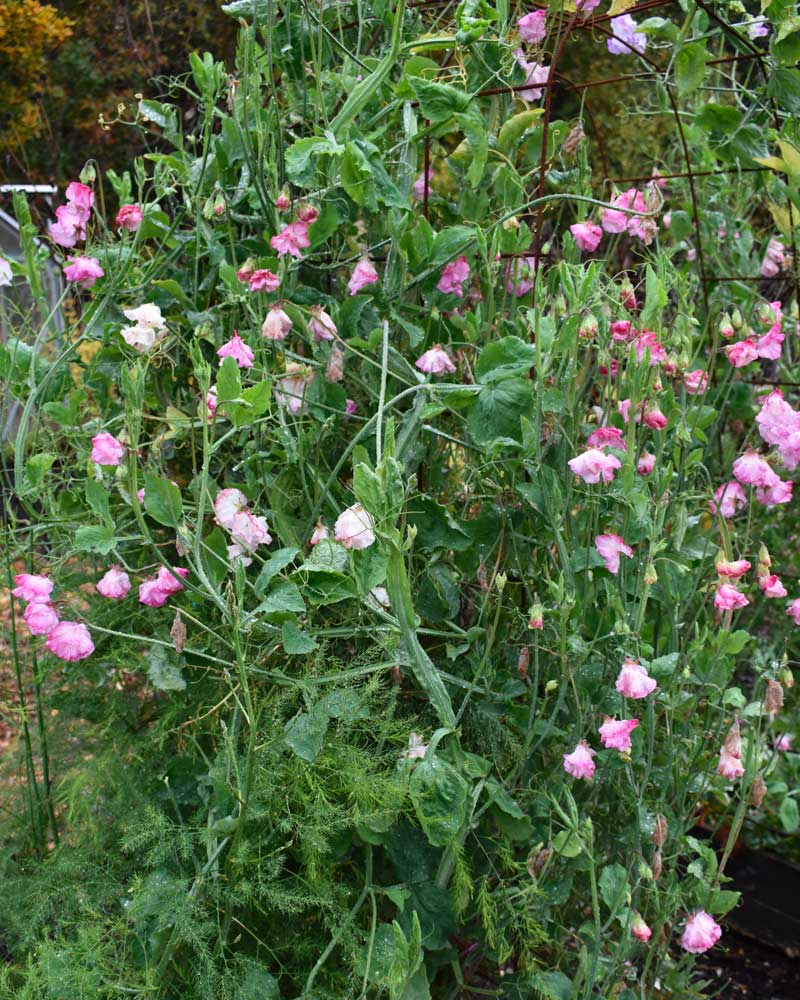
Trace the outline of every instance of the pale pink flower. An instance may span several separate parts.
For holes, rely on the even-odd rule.
[[[646,426],[655,430],[662,430],[666,427],[668,422],[666,417],[659,408],[657,404],[651,404],[645,407],[643,414],[643,421]]]
[[[597,550],[603,559],[606,567],[612,574],[617,575],[620,567],[620,556],[623,554],[629,558],[633,556],[633,549],[625,543],[621,536],[614,534],[600,534],[595,537],[594,543]]]
[[[374,525],[371,515],[358,502],[340,514],[335,523],[334,530],[334,538],[346,548],[353,549],[365,549],[375,542]]]
[[[123,228],[130,231],[135,231],[141,223],[143,218],[143,214],[141,208],[136,204],[126,204],[121,207],[116,216],[116,224],[119,228]]]
[[[729,561],[723,558],[719,558],[715,563],[715,567],[717,574],[730,580],[738,579],[750,570],[751,566],[750,562],[744,559]]]
[[[721,937],[722,931],[720,927],[710,915],[704,911],[700,910],[693,915],[687,922],[681,941],[682,946],[687,952],[698,954],[709,950]]]
[[[526,84],[528,89],[518,91],[519,95],[526,101],[531,102],[539,99],[542,95],[542,88],[538,85],[547,83],[549,75],[549,67],[533,62],[526,61],[523,50],[519,49],[514,52],[517,63],[526,76]]]
[[[227,488],[220,491],[217,495],[214,502],[215,514],[215,521],[226,530],[230,531],[235,515],[247,508],[247,498],[238,488]]]
[[[316,207],[302,201],[297,207],[297,217],[299,222],[309,226],[316,222],[319,216],[319,211]]]
[[[72,207],[84,223],[88,221],[94,201],[94,194],[91,188],[83,183],[74,181],[68,185],[65,194],[67,201]]]
[[[262,516],[253,515],[249,510],[241,510],[234,515],[229,529],[233,543],[243,552],[253,553],[259,545],[271,543],[272,538],[268,531],[267,520]]]
[[[444,266],[437,286],[438,290],[444,294],[452,294],[458,297],[463,297],[462,285],[470,277],[470,268],[466,257],[462,255]]]
[[[260,269],[252,272],[247,280],[249,285],[250,290],[255,292],[260,291],[273,292],[277,291],[280,286],[280,279],[270,269]]]
[[[762,438],[767,443],[776,446],[785,465],[792,471],[800,462],[800,414],[787,403],[779,389],[775,389],[764,399],[761,409],[755,418]]]
[[[747,32],[750,39],[754,40],[761,37],[767,37],[769,34],[769,21],[763,16],[757,16],[751,20],[747,28]]]
[[[122,310],[125,317],[137,325],[151,327],[155,330],[160,331],[166,329],[166,322],[161,312],[160,307],[152,303],[145,303],[134,308]]]
[[[757,501],[768,509],[780,504],[790,503],[792,496],[793,483],[790,481],[782,481],[776,474],[774,481],[770,481],[766,486],[756,486],[755,493]]]
[[[604,747],[625,752],[630,751],[632,745],[631,740],[631,732],[638,727],[639,723],[636,719],[615,720],[605,715],[605,720],[598,730]]]
[[[634,937],[644,942],[648,941],[652,935],[652,931],[638,912],[635,916],[631,926],[631,931]]]
[[[576,0],[576,10],[581,13],[583,17],[588,16],[599,4],[601,0]]]
[[[774,745],[775,750],[781,752],[788,752],[792,750],[793,742],[793,736],[789,734],[783,734],[775,740]]]
[[[276,341],[283,340],[288,334],[292,328],[292,321],[285,311],[278,305],[274,305],[270,309],[262,325],[262,336],[266,339]]]
[[[13,281],[13,276],[10,264],[4,257],[0,256],[0,287],[10,286]]]
[[[772,278],[777,276],[782,269],[786,266],[785,247],[779,239],[772,237],[769,241],[760,269],[760,273],[763,277]]]
[[[778,477],[763,457],[749,448],[745,453],[734,461],[732,467],[734,476],[740,483],[766,487],[774,484]]]
[[[627,447],[623,437],[623,433],[620,429],[609,426],[602,426],[591,432],[587,440],[587,445],[591,448],[596,448],[601,449],[607,447],[611,447],[622,451],[626,451]]]
[[[104,272],[97,259],[83,256],[79,257],[68,256],[68,260],[72,263],[64,266],[64,273],[67,280],[85,288],[91,288],[99,277],[103,276]]]
[[[240,368],[248,368],[253,366],[254,358],[254,353],[251,349],[235,331],[232,338],[218,349],[216,353],[220,359],[220,366],[226,357],[232,357]]]
[[[737,368],[744,367],[757,359],[758,354],[755,342],[750,338],[748,338],[727,346],[724,349],[728,359],[733,366]]]
[[[749,604],[749,602],[745,595],[729,584],[722,584],[717,588],[714,600],[714,605],[717,609],[725,611],[741,609]]]
[[[717,772],[730,780],[736,780],[744,774],[744,768],[740,758],[730,753],[723,747],[720,751],[719,764],[718,762]]]
[[[575,240],[578,247],[581,251],[594,252],[598,247],[602,237],[602,230],[600,226],[594,223],[588,221],[571,225],[570,230]]]
[[[737,511],[747,506],[747,496],[737,481],[730,481],[719,486],[714,494],[715,500],[709,502],[709,506],[713,513],[719,512],[723,518],[729,519],[733,517]]]
[[[85,221],[72,205],[61,205],[56,210],[57,221],[49,223],[48,228],[51,238],[59,245],[66,248],[73,248],[77,242],[84,240],[86,235],[85,228]]]
[[[59,616],[52,605],[44,603],[29,603],[22,614],[31,634],[35,636],[48,635],[59,622]]]
[[[158,306],[151,303],[146,303],[132,309],[123,310],[124,315],[135,325],[121,329],[121,335],[127,343],[141,353],[148,351],[167,333],[166,323]]]
[[[800,625],[800,598],[796,598],[790,603],[786,613],[792,617],[795,625]]]
[[[125,598],[130,590],[131,584],[127,573],[117,566],[112,566],[104,575],[96,585],[97,591],[106,598],[119,600]]]
[[[547,12],[544,10],[536,10],[521,17],[517,22],[517,27],[522,40],[528,43],[535,44],[542,41],[546,34],[546,22]]]
[[[209,421],[213,419],[217,410],[218,404],[218,391],[216,385],[212,385],[209,390],[206,396],[206,407]]]
[[[622,209],[630,209],[637,193],[636,188],[631,188],[615,197],[611,204],[616,207],[602,210],[601,223],[602,229],[611,234],[618,234],[626,231],[628,223],[629,215]]]
[[[425,196],[426,178],[426,172],[423,170],[416,179],[412,187],[412,196],[419,201],[423,201]],[[429,167],[427,173],[427,184],[429,195],[431,191],[431,184],[434,178],[434,172],[432,167]]]
[[[631,399],[626,399],[618,401],[617,408],[619,413],[622,417],[625,424],[628,424],[630,417]]]
[[[665,361],[667,357],[666,351],[654,332],[645,330],[640,333],[634,341],[635,354],[638,362],[643,361],[646,352],[649,351],[649,365],[653,367]]]
[[[295,222],[287,225],[281,232],[270,239],[270,245],[278,253],[279,258],[288,254],[297,259],[302,258],[302,250],[310,246],[310,241],[308,235],[308,224],[304,222]]]
[[[182,590],[183,586],[182,580],[188,576],[189,570],[181,567],[172,567],[172,571],[165,566],[161,566],[158,571],[156,579],[159,589],[169,596]]]
[[[571,754],[563,754],[563,765],[565,772],[578,779],[592,780],[596,767],[593,758],[596,753],[585,740],[580,740]]]
[[[759,585],[766,598],[782,598],[787,596],[787,591],[778,576],[774,574],[770,574],[759,578]]]
[[[624,696],[633,699],[643,699],[653,692],[657,687],[657,681],[650,677],[645,667],[633,659],[626,658],[621,667],[620,672],[615,683],[616,690]]]
[[[654,469],[656,461],[656,456],[653,454],[646,451],[643,451],[638,460],[637,465],[637,472],[641,475],[649,475]]]
[[[309,387],[316,377],[316,373],[296,362],[288,362],[285,367],[286,374],[278,380],[273,392],[276,402],[287,409],[292,415],[305,415],[308,411],[308,404],[305,398]]]
[[[310,545],[315,546],[321,542],[329,539],[330,535],[329,529],[324,525],[320,519],[317,523],[312,533],[309,543]]]
[[[351,296],[358,294],[366,285],[377,283],[379,279],[374,266],[368,258],[362,258],[356,265],[348,283],[348,291]]]
[[[438,374],[451,373],[455,372],[456,368],[446,351],[438,343],[417,359],[415,363],[416,367],[422,371],[429,374]]]
[[[308,328],[313,336],[315,341],[319,342],[324,340],[329,341],[334,339],[338,332],[338,329],[334,321],[321,305],[315,305],[310,307],[310,318],[308,322]]]
[[[701,369],[697,369],[687,372],[684,376],[683,383],[687,393],[692,395],[705,393],[708,387],[708,375]]]
[[[779,360],[781,356],[782,346],[784,339],[784,335],[781,328],[781,323],[779,322],[772,326],[768,332],[756,340],[756,349],[758,357],[773,360]]]
[[[506,289],[509,294],[519,297],[526,295],[533,287],[533,277],[537,269],[537,260],[533,257],[515,257],[508,261],[505,272],[506,280]]]
[[[628,55],[634,51],[641,54],[647,49],[647,36],[639,30],[636,21],[628,14],[623,14],[611,19],[610,26],[614,37],[607,40],[608,51],[613,54]]]
[[[15,575],[14,579],[15,587],[12,592],[13,595],[27,602],[44,604],[48,603],[54,586],[53,582],[45,576],[23,573]]]
[[[92,445],[91,460],[99,465],[112,466],[119,466],[125,451],[125,446],[110,433],[104,432],[92,438]]]
[[[55,656],[66,661],[78,661],[91,655],[95,648],[88,629],[84,623],[66,622],[62,621],[57,624],[47,636],[45,643],[47,649]]]
[[[574,474],[582,478],[589,484],[595,484],[601,481],[608,483],[613,481],[615,471],[621,467],[621,462],[613,455],[609,455],[595,448],[590,448],[578,456],[568,461],[568,465]]]
[[[143,582],[139,585],[138,591],[140,603],[149,607],[158,608],[167,603],[170,595],[163,590],[159,585],[157,579],[151,579]]]

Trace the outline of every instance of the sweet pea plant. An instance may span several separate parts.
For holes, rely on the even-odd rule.
[[[19,731],[5,842],[0,927],[11,961],[0,974],[4,997],[512,998],[700,997],[691,957],[724,942],[723,916],[739,902],[724,867],[742,828],[769,808],[787,833],[798,828],[796,789],[775,769],[792,756],[791,664],[800,609],[791,475],[800,460],[800,413],[793,389],[770,385],[795,370],[797,324],[794,238],[799,207],[797,21],[782,0],[752,12],[737,4],[524,6],[502,3],[325,5],[238,0],[225,9],[242,22],[236,66],[196,55],[164,101],[141,99],[132,123],[147,134],[150,151],[122,176],[88,165],[40,234],[17,198],[26,260],[3,265],[0,280],[28,281],[43,324],[2,349],[6,388],[22,405],[6,469],[5,532]],[[616,185],[602,177],[585,88],[559,89],[559,65],[587,47],[651,87],[626,124],[641,179]],[[37,271],[48,240],[63,257],[69,329],[60,332],[44,305]],[[653,115],[664,124],[660,148],[636,148],[635,122]]]

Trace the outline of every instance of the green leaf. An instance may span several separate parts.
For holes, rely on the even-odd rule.
[[[93,479],[88,479],[86,483],[85,492],[87,502],[93,511],[107,524],[111,524],[111,519],[109,507],[109,494],[108,490],[104,484]]]
[[[728,655],[736,655],[742,651],[744,647],[752,638],[749,633],[743,630],[738,630],[732,633],[723,633],[721,636],[721,653]]]
[[[87,525],[77,529],[74,539],[76,550],[87,552],[96,552],[101,555],[106,555],[114,549],[116,542],[113,525]]]
[[[583,848],[582,843],[578,835],[571,830],[562,830],[554,837],[552,842],[554,851],[562,856],[566,858],[574,858],[581,854]]]
[[[629,892],[629,888],[626,869],[617,863],[603,867],[598,882],[601,897],[608,908],[612,912],[617,912],[626,899]]]
[[[729,890],[715,890],[711,895],[709,906],[709,911],[713,914],[719,916],[724,916],[738,904],[741,898],[741,892]]]
[[[369,718],[369,710],[361,704],[361,700],[357,691],[345,688],[335,690],[323,697],[315,706],[314,711],[324,712],[328,717],[337,719],[347,722],[352,722],[356,720]]]
[[[272,398],[272,381],[264,380],[241,391],[242,404],[234,405],[229,403],[226,410],[232,422],[237,427],[249,425],[270,409]]]
[[[142,118],[161,127],[168,138],[177,134],[177,117],[175,108],[169,105],[157,101],[144,99],[139,101],[139,112]]]
[[[353,201],[358,205],[375,205],[375,192],[372,183],[372,171],[369,161],[357,142],[347,142],[341,161],[339,179],[341,185]]]
[[[533,391],[529,380],[516,377],[509,377],[484,385],[475,405],[471,408],[468,418],[468,427],[475,443],[479,445],[488,445],[498,438],[512,439],[519,442],[521,438],[520,418],[524,415],[531,415],[533,411]]]
[[[658,330],[661,325],[662,312],[668,300],[666,289],[653,268],[647,264],[646,273],[646,289],[645,304],[641,316],[642,328]]]
[[[527,130],[534,126],[539,118],[545,111],[540,108],[526,110],[514,115],[503,124],[498,135],[497,146],[500,151],[508,155],[522,138]]]
[[[358,502],[378,521],[382,520],[386,513],[386,499],[384,487],[379,476],[364,462],[360,462],[355,465],[353,473],[353,492]]]
[[[282,643],[285,652],[290,655],[300,655],[309,653],[316,649],[318,644],[314,638],[307,633],[301,630],[297,623],[294,619],[286,619],[282,625]]]
[[[467,173],[467,179],[470,185],[474,188],[479,185],[483,177],[488,157],[488,136],[484,119],[479,110],[475,106],[468,115],[456,115],[456,121],[463,130],[470,147],[470,163]]]
[[[320,606],[333,604],[357,596],[356,586],[353,579],[340,572],[315,565],[311,562],[306,562],[291,577],[298,583],[306,600],[312,605]]]
[[[144,501],[147,512],[152,518],[161,524],[170,527],[178,527],[183,511],[180,491],[176,485],[166,479],[145,473],[144,482],[145,497]]]
[[[787,796],[783,800],[779,809],[779,817],[783,827],[786,832],[791,834],[796,832],[800,827],[800,812],[797,801],[793,798]]]
[[[446,121],[456,114],[462,114],[469,111],[473,98],[470,94],[449,85],[432,82],[419,77],[409,77],[408,81],[417,97],[421,115],[432,123],[436,123]]]
[[[286,150],[284,159],[288,178],[298,184],[309,184],[313,183],[317,168],[317,161],[320,156],[327,153],[339,155],[344,152],[344,147],[327,138],[319,136],[313,136],[300,139],[295,142]]]
[[[511,375],[526,374],[535,365],[536,347],[516,336],[508,336],[499,340],[491,342],[484,347],[475,365],[474,371],[477,381],[483,383],[494,381]]]
[[[376,543],[375,544],[363,550],[353,550],[351,554],[353,571],[360,596],[366,596],[375,587],[385,583],[388,558],[386,554]]]
[[[418,762],[411,776],[409,790],[417,817],[430,843],[436,846],[446,846],[454,841],[466,819],[466,808],[468,787],[466,782],[450,763],[437,755]]]
[[[218,403],[222,404],[228,401],[241,399],[242,389],[239,369],[235,360],[231,357],[225,357],[219,369],[216,383],[218,399]]]
[[[701,107],[695,118],[696,123],[707,131],[725,134],[733,132],[738,126],[742,119],[742,112],[733,106],[710,103]]]
[[[674,652],[657,658],[651,661],[648,666],[648,673],[661,682],[666,679],[674,673],[678,663],[679,657],[679,652]]]
[[[409,501],[407,511],[407,521],[417,529],[415,544],[418,548],[431,549],[451,549],[457,551],[463,551],[471,546],[471,537],[458,523],[448,509],[425,495],[416,497]]]
[[[326,714],[313,711],[309,714],[302,712],[295,718],[289,721],[284,732],[284,740],[297,756],[310,763],[315,760],[322,748],[324,738],[330,721]]]
[[[572,981],[563,973],[559,971],[539,972],[532,976],[531,981],[532,986],[537,990],[541,1000],[573,1000],[574,993]]]
[[[305,612],[305,604],[297,586],[294,582],[287,580],[279,582],[267,595],[260,605],[256,608],[256,613],[266,616],[289,612]]]
[[[467,251],[475,242],[476,234],[473,227],[461,225],[456,225],[443,230],[436,235],[431,246],[429,263],[429,267],[438,267],[451,261]]]
[[[218,585],[223,581],[231,568],[227,550],[227,539],[220,529],[216,527],[203,539],[203,545],[201,558],[206,572],[211,581]]]
[[[788,68],[773,68],[767,86],[767,95],[774,100],[777,104],[793,114],[800,114],[800,70]]]
[[[685,95],[698,88],[702,83],[705,73],[706,62],[709,56],[705,46],[695,42],[689,42],[682,46],[675,59],[675,77],[679,93]]]
[[[24,495],[37,494],[44,484],[45,477],[56,460],[56,456],[51,453],[40,453],[31,457],[26,463],[25,474],[20,493]]]
[[[152,646],[148,655],[148,666],[147,673],[150,684],[158,690],[173,691],[182,691],[186,689],[187,684],[181,673],[180,666],[182,660],[174,651],[167,647],[159,645]]]
[[[254,587],[257,596],[261,596],[265,591],[271,579],[279,573],[294,560],[300,551],[298,548],[288,547],[277,550],[271,554],[264,564],[255,582]]]

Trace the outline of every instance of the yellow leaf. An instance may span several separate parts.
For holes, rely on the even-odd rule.
[[[784,141],[778,140],[778,145],[781,151],[782,157],[788,168],[786,172],[792,174],[796,174],[800,173],[800,151],[790,144]]]
[[[777,172],[782,173],[786,172],[787,164],[781,159],[777,157],[771,156],[770,157],[754,158],[755,162],[767,167]]]
[[[616,16],[624,13],[634,7],[636,3],[636,0],[614,0],[608,12],[610,16]]]
[[[786,206],[780,206],[770,201],[768,205],[769,210],[778,229],[786,236],[790,236],[793,226],[800,224],[800,213],[790,205]]]

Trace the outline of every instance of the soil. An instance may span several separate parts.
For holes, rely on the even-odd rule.
[[[800,1000],[800,960],[788,956],[782,951],[774,949],[727,927],[722,941],[728,946],[724,952],[718,949],[708,954],[699,956],[696,965],[696,971],[710,982],[709,993],[714,993],[722,1000]]]

